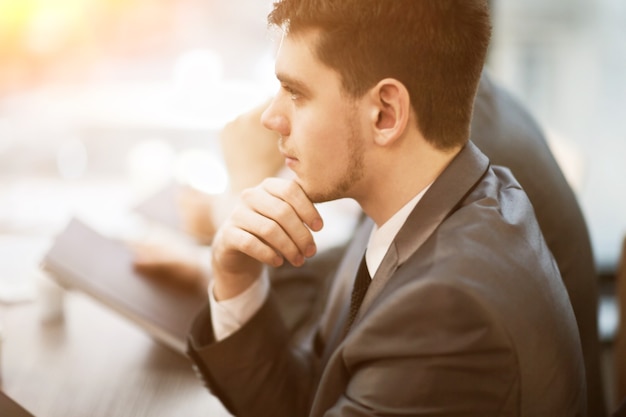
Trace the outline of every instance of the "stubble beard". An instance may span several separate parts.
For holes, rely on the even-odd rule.
[[[337,181],[326,189],[318,192],[309,192],[303,187],[309,198],[314,203],[318,203],[330,201],[348,197],[351,197],[351,192],[356,184],[364,177],[364,150],[359,133],[356,128],[355,120],[351,120],[349,124],[350,135],[347,139],[348,143],[348,148],[350,157],[344,171]]]

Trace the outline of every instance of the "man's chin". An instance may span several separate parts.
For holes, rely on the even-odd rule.
[[[313,203],[319,203],[323,202],[328,201],[325,195],[321,193],[314,187],[308,182],[304,180],[298,176],[296,176],[295,181],[301,188],[305,193],[308,199]]]
[[[299,182],[299,184],[309,199],[313,203],[322,203],[342,198],[342,196],[335,195],[334,193],[330,193],[327,191],[321,191],[318,189],[311,187]]]

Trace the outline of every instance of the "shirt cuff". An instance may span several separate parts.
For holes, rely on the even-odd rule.
[[[242,327],[261,307],[265,301],[269,293],[270,286],[268,274],[265,267],[260,277],[242,293],[232,298],[218,302],[213,295],[213,289],[214,283],[212,280],[209,284],[208,292],[214,336],[216,341],[220,341],[226,338]]]

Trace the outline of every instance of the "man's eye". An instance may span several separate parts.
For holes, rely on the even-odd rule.
[[[290,96],[291,100],[297,100],[300,96],[300,94],[289,86],[283,86],[283,88]]]

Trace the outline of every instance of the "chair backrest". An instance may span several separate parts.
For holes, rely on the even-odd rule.
[[[618,403],[623,402],[626,410],[626,237],[623,243],[621,256],[616,276],[616,295],[619,308],[619,321],[614,348],[614,355],[616,386],[615,395]]]

